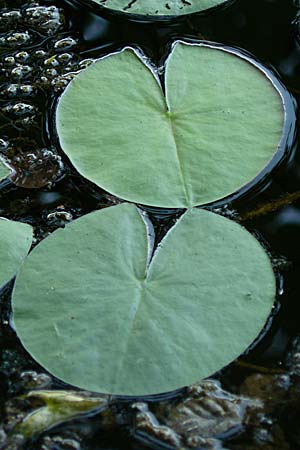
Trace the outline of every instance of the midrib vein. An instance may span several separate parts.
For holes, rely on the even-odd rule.
[[[172,120],[172,117],[169,115],[167,115],[168,120],[169,120],[171,132],[173,138],[175,149],[175,153],[176,159],[179,169],[179,175],[183,188],[185,198],[187,207],[190,203],[190,202],[187,185],[185,179],[184,174],[182,168],[182,164],[180,159],[180,155],[178,145],[176,140],[175,131]],[[171,111],[169,109],[168,114],[171,114]]]
[[[128,334],[127,332],[126,340],[118,365],[115,372],[115,375],[113,383],[113,390],[115,390],[119,383],[120,379],[120,374],[124,366],[124,362],[128,352],[129,344],[131,339],[135,324],[137,320],[138,314],[141,308],[145,296],[144,291],[145,293],[144,285],[146,282],[146,278],[144,281],[140,282],[140,284],[138,287],[139,292],[136,310],[132,319],[131,322],[130,328]]]
[[[170,234],[175,231],[178,225],[183,219],[187,213],[186,213],[181,215],[181,216],[163,238],[160,243],[160,244],[152,254],[150,262],[146,257],[145,269],[143,277],[139,279],[135,278],[138,283],[134,290],[139,294],[137,296],[136,309],[131,321],[130,327],[126,337],[125,345],[123,346],[122,353],[116,368],[115,375],[113,381],[112,386],[113,392],[120,384],[120,374],[124,366],[124,362],[127,356],[130,343],[132,337],[132,333],[143,305],[147,296],[146,288],[148,283],[152,283],[151,274],[152,268],[161,250],[161,246],[168,238]],[[148,254],[152,251],[151,244],[149,240],[149,236],[147,232],[147,225],[142,216],[140,216],[143,221],[145,228],[146,234],[148,241]],[[150,280],[148,279],[150,274]]]
[[[152,252],[152,247],[150,239],[150,235],[148,232],[148,226],[146,220],[142,216],[139,212],[140,219],[143,223],[145,232],[145,236],[147,240],[147,252],[145,260],[145,269],[142,278],[133,278],[138,282],[135,288],[134,292],[137,292],[137,296],[136,309],[131,321],[130,327],[128,332],[126,335],[126,339],[125,344],[123,348],[121,356],[115,372],[115,376],[112,384],[114,389],[118,386],[120,379],[120,374],[124,366],[124,362],[127,355],[130,342],[137,318],[142,305],[145,298],[145,288],[147,281],[149,270],[152,260],[148,261],[149,256]]]

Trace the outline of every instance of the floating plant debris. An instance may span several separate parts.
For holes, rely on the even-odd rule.
[[[168,232],[154,252],[147,223],[134,205],[122,204],[89,214],[56,231],[33,250],[22,267],[16,281],[13,296],[14,323],[18,334],[29,353],[51,373],[66,382],[84,389],[103,393],[129,395],[146,395],[170,391],[190,384],[210,375],[229,363],[242,353],[258,335],[265,323],[274,302],[276,287],[275,279],[269,258],[256,239],[238,224],[208,211],[196,209],[188,210]]]
[[[99,397],[89,397],[87,393],[73,392],[70,391],[66,392],[61,390],[55,391],[40,390],[38,391],[30,391],[25,397],[27,401],[34,400],[44,404],[41,408],[41,404],[35,411],[28,414],[16,428],[12,434],[18,434],[28,438],[37,434],[65,421],[88,412],[94,411],[98,412],[108,407],[108,400],[105,396]]]
[[[163,442],[177,449],[193,449],[225,450],[214,437],[230,433],[234,429],[241,429],[246,421],[250,419],[254,412],[262,412],[262,403],[257,400],[233,395],[221,389],[219,385],[211,380],[204,380],[197,384],[190,386],[184,398],[176,402],[163,402],[154,415],[146,403],[139,402],[133,405],[133,409],[137,410],[136,417],[136,435],[143,442]]]
[[[0,287],[11,279],[17,271],[23,260],[29,251],[32,241],[32,229],[30,225],[5,219],[0,219],[0,253],[2,257],[2,262],[0,274]]]
[[[160,207],[190,207],[220,199],[233,193],[256,177],[273,158],[281,140],[284,121],[284,110],[281,96],[268,77],[259,67],[240,56],[222,48],[206,44],[192,45],[177,41],[165,64],[165,97],[159,83],[154,74],[137,53],[128,48],[98,61],[79,74],[70,84],[61,97],[57,107],[56,124],[61,146],[79,173],[114,195],[133,202]]]
[[[119,0],[91,0],[92,3],[96,3],[106,8],[129,14],[136,14],[146,16],[176,16],[204,11],[227,2],[229,0],[171,0],[167,1],[163,0]]]

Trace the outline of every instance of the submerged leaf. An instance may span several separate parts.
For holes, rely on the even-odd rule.
[[[85,389],[111,394],[140,395],[169,391],[192,383],[217,371],[241,354],[257,336],[270,313],[275,294],[275,279],[269,259],[257,240],[241,226],[222,217],[204,210],[188,210],[162,240],[149,265],[150,242],[147,226],[135,206],[123,204],[89,214],[56,231],[31,252],[17,278],[13,295],[14,320],[17,332],[25,347],[38,362],[53,374],[66,382]]]
[[[0,272],[0,286],[9,281],[14,276],[30,248],[32,241],[32,229],[30,225],[5,219],[0,219],[0,254],[2,258],[2,264]]]
[[[167,60],[165,68],[165,83],[166,97],[153,73],[136,53],[129,49],[102,59],[90,66],[71,82],[59,101],[56,117],[56,125],[62,147],[76,168],[81,174],[112,194],[130,201],[160,207],[189,207],[217,200],[231,194],[252,180],[272,159],[280,143],[284,120],[284,114],[281,96],[265,73],[253,64],[232,52],[208,45],[191,45],[177,43]]]
[[[97,3],[106,8],[130,14],[136,14],[150,16],[174,16],[194,13],[203,11],[224,3],[228,2],[228,0],[169,0],[134,0],[136,1],[128,0],[92,0],[92,2]]]
[[[103,397],[92,397],[88,396],[84,393],[67,391],[31,391],[23,397],[28,400],[34,400],[45,404],[40,406],[30,413],[16,426],[11,435],[20,434],[28,439],[66,421],[88,413],[95,412],[99,413],[108,407],[108,398]]]

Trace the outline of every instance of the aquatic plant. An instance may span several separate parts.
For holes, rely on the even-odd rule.
[[[136,15],[156,17],[165,16],[179,16],[208,10],[221,4],[228,3],[228,0],[191,0],[187,1],[183,0],[173,0],[169,1],[153,0],[130,0],[125,1],[123,0],[91,0],[91,2],[99,5],[106,9],[116,11],[130,15]]]
[[[14,324],[24,346],[37,361],[54,375],[66,382],[84,389],[111,394],[134,395],[146,395],[169,391],[188,385],[215,372],[235,359],[251,344],[263,327],[270,312],[275,298],[276,283],[269,258],[256,239],[237,223],[205,210],[193,209],[184,213],[163,239],[153,254],[153,239],[149,235],[149,223],[134,205],[123,204],[91,213],[55,232],[32,251],[18,275],[13,294]]]
[[[59,100],[56,116],[56,126],[62,148],[80,174],[109,192],[128,201],[159,207],[186,208],[218,200],[233,193],[254,179],[275,156],[281,141],[285,119],[284,107],[280,93],[260,66],[233,52],[211,44],[190,45],[179,41],[173,47],[164,65],[164,86],[160,85],[158,78],[140,55],[130,48],[102,59],[88,67],[71,82]]]
[[[17,271],[28,252],[32,243],[32,237],[33,231],[31,226],[25,223],[9,220],[2,218],[0,221],[0,253],[2,258],[2,262],[0,274],[0,287],[9,281]]]

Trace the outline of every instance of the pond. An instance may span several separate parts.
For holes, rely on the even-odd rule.
[[[247,54],[265,66],[273,76],[282,81],[287,110],[288,138],[280,164],[273,169],[268,168],[251,189],[242,190],[224,200],[208,204],[205,208],[240,223],[259,240],[270,256],[277,280],[277,299],[270,318],[259,336],[246,353],[206,381],[177,391],[138,398],[117,396],[113,397],[81,391],[53,377],[34,361],[24,349],[15,333],[11,317],[11,297],[13,281],[4,286],[1,292],[0,435],[0,449],[57,449],[107,450],[122,449],[187,449],[280,450],[300,448],[299,422],[300,332],[299,316],[300,236],[300,160],[297,146],[298,128],[298,103],[300,87],[300,4],[295,0],[238,0],[226,3],[206,14],[194,14],[176,19],[156,21],[124,16],[90,5],[87,0],[42,0],[35,2],[20,0],[0,1],[0,151],[3,159],[13,170],[12,175],[0,182],[0,212],[3,217],[32,225],[34,230],[33,247],[57,229],[90,212],[119,204],[120,199],[80,176],[60,147],[54,126],[54,116],[58,98],[72,79],[96,59],[118,51],[127,46],[138,48],[157,66],[169,51],[171,41],[182,40],[189,42],[212,41]],[[156,246],[182,213],[171,209],[141,206],[153,223]]]

